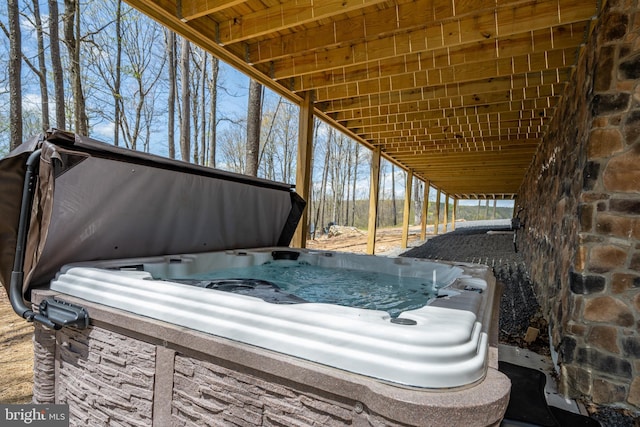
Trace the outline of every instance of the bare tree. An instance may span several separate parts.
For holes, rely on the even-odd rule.
[[[359,152],[360,144],[356,142],[355,147],[355,155],[353,176],[352,189],[352,204],[351,221],[351,225],[354,226],[355,224],[356,200],[356,189],[358,172],[359,158]]]
[[[115,75],[113,92],[114,104],[114,145],[119,146],[119,139],[122,108],[121,95],[121,80],[122,76],[121,72],[122,58],[122,0],[116,0],[115,34],[116,42],[116,54]]]
[[[7,0],[10,48],[9,61],[9,81],[10,103],[10,149],[13,149],[22,143],[22,127],[23,123],[22,114],[22,85],[21,74],[22,58],[21,35],[19,17],[18,0]]]
[[[248,175],[257,176],[258,168],[258,163],[260,148],[260,131],[261,115],[262,93],[262,85],[251,78],[250,83],[248,101],[247,126],[246,164],[247,170],[244,172]]]
[[[340,209],[342,204],[344,184],[342,175],[343,151],[343,140],[342,136],[339,132],[335,132],[333,156],[330,161],[330,179],[332,194],[332,212],[331,221],[334,222],[339,220],[340,216]]]
[[[346,184],[345,208],[344,209],[344,219],[343,224],[347,226],[349,222],[350,204],[350,195],[351,187],[348,185],[351,180],[351,177],[353,165],[353,152],[351,149],[350,144],[348,144],[347,155],[347,164],[346,171],[347,173],[345,182]]]
[[[40,9],[38,0],[32,0],[33,12],[33,24],[36,30],[38,66],[34,66],[29,60],[27,63],[34,73],[38,78],[40,88],[41,100],[41,126],[42,130],[46,130],[50,127],[49,118],[49,104],[47,82],[47,73],[45,57],[44,38]]]
[[[38,61],[37,65],[21,50],[20,55],[25,63],[38,79],[40,91],[40,110],[39,119],[36,119],[35,114],[29,113],[26,119],[24,110],[22,113],[22,133],[32,134],[41,131],[46,130],[50,127],[49,118],[49,106],[47,80],[47,73],[44,44],[44,33],[40,11],[39,2],[36,0],[31,3],[31,8],[20,14],[23,18],[27,20],[35,30],[36,34],[37,57]],[[13,39],[11,33],[0,20],[0,27],[10,41]],[[22,83],[22,76],[20,76],[20,83]]]
[[[168,86],[167,109],[167,131],[168,153],[170,158],[175,159],[175,113],[177,76],[176,78],[176,37],[174,32],[167,29],[165,29],[165,50],[168,63]]]
[[[126,148],[139,149],[139,145],[145,145],[146,133],[151,126],[146,122],[155,119],[150,113],[156,110],[148,107],[147,103],[152,102],[150,95],[162,75],[165,62],[163,52],[159,52],[154,41],[160,37],[162,31],[160,25],[148,21],[139,15],[131,13],[131,9],[123,5],[121,0],[114,0],[115,12],[111,12],[103,18],[104,12],[100,11],[97,15],[106,22],[95,22],[97,29],[88,28],[87,39],[93,43],[92,49],[87,49],[85,55],[91,57],[84,69],[86,76],[92,77],[91,72],[96,73],[101,81],[97,86],[107,88],[104,106],[93,107],[106,121],[115,123],[113,143],[119,146],[121,139]],[[112,105],[108,104],[108,99],[112,99]]]
[[[274,111],[270,112],[269,111],[262,113],[265,117],[265,121],[268,126],[263,138],[264,142],[261,148],[258,160],[258,164],[264,171],[263,176],[268,179],[276,180],[275,164],[276,150],[275,135],[276,131],[275,130],[279,111],[283,101],[282,97],[278,97],[278,101]]]
[[[320,194],[319,200],[317,204],[315,222],[315,228],[321,227],[325,224],[324,214],[326,199],[326,192],[331,154],[331,140],[335,131],[332,127],[329,127],[328,138],[325,145],[325,153],[321,183]]]
[[[385,200],[385,189],[386,179],[384,179],[386,173],[386,169],[387,163],[383,158],[380,162],[380,176],[381,180],[379,192],[380,196],[380,201],[376,221],[377,227],[384,223],[385,214],[384,213],[386,205]],[[373,164],[373,157],[371,161]]]
[[[94,111],[108,122],[113,124],[113,142],[115,146],[120,146],[120,136],[123,126],[123,101],[121,92],[122,78],[122,54],[123,34],[122,23],[123,13],[121,0],[112,0],[115,12],[114,16],[110,6],[107,13],[96,15],[90,26],[97,25],[97,29],[90,32],[89,38],[93,48],[87,50],[83,55],[90,58],[82,68],[85,75],[92,72],[97,74],[99,81],[100,92],[104,94],[104,102],[97,106],[93,106]],[[110,25],[104,25],[104,21],[111,22],[113,16],[114,31],[109,31]],[[125,145],[129,144],[125,138]]]
[[[54,86],[55,107],[56,127],[62,129],[66,129],[66,121],[64,95],[63,69],[60,51],[60,43],[58,27],[59,18],[58,9],[58,4],[57,0],[48,0],[49,10],[49,35],[50,53]]]
[[[127,19],[127,29],[123,32],[124,44],[124,52],[127,62],[127,78],[135,83],[130,91],[128,97],[119,96],[119,100],[123,102],[127,101],[128,108],[123,108],[122,120],[124,137],[131,149],[136,149],[142,130],[146,126],[144,122],[145,118],[144,113],[149,95],[164,71],[164,58],[154,54],[154,41],[160,37],[161,28],[157,24],[152,25],[138,18],[131,18]],[[127,111],[133,112],[127,115]]]
[[[180,121],[180,148],[182,161],[190,161],[190,102],[191,97],[189,81],[190,71],[190,44],[188,40],[183,37],[181,45],[181,57],[180,61],[181,73],[181,104],[182,109]]]
[[[414,205],[414,224],[419,224],[421,220],[421,213],[423,200],[422,182],[414,177],[413,183]]]
[[[261,139],[263,143],[260,153],[259,160],[259,165],[266,169],[265,177],[286,182],[290,182],[294,179],[295,161],[295,151],[298,133],[297,134],[298,109],[295,105],[285,100],[279,96],[275,109],[268,112],[263,112],[263,121],[269,125],[267,130],[263,135]]]
[[[207,78],[206,78],[208,62],[208,54],[202,49],[202,70],[200,82],[201,83],[200,92],[200,97],[199,101],[200,105],[200,111],[201,131],[200,144],[201,150],[199,158],[200,158],[200,164],[205,164],[207,159],[206,155],[207,151],[206,125],[207,121],[206,104],[207,106],[206,97],[206,90],[207,86],[206,82]]]
[[[206,160],[206,135],[207,119],[206,108],[207,104],[206,100],[207,96],[206,89],[206,76],[208,60],[208,54],[202,49],[194,47],[191,51],[191,56],[192,66],[190,76],[191,104],[192,102],[191,112],[192,120],[193,162],[197,164],[205,164]]]
[[[216,167],[217,132],[217,91],[218,85],[219,63],[219,59],[211,56],[211,71],[207,80],[208,88],[210,96],[209,101],[209,124],[208,165],[211,167]]]
[[[80,65],[80,12],[78,0],[64,0],[65,10],[63,17],[64,29],[64,41],[69,53],[69,71],[71,79],[71,85],[73,97],[74,111],[74,127],[75,132],[81,135],[88,135],[88,119],[86,111],[86,104],[83,91],[82,80]]]
[[[279,123],[283,123],[280,127],[281,131],[281,145],[282,147],[280,159],[281,169],[281,175],[280,179],[284,182],[291,182],[295,180],[296,155],[298,131],[298,120],[299,108],[295,105],[289,102],[284,102],[283,114],[279,116],[280,118]]]
[[[219,148],[222,160],[226,165],[227,169],[238,173],[242,173],[246,170],[245,159],[246,137],[243,132],[243,126],[234,125],[223,130],[220,134]]]

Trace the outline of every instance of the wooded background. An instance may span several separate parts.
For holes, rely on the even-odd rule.
[[[227,66],[203,50],[164,28],[119,0],[88,1],[66,0],[60,3],[55,0],[9,0],[0,7],[0,26],[4,34],[0,42],[0,156],[32,136],[52,127],[71,131],[135,150],[150,152],[198,164],[290,183],[295,182],[298,117],[298,107]],[[370,151],[317,119],[314,128],[312,194],[309,203],[309,222],[319,229],[332,222],[366,229],[368,212]],[[406,174],[384,159],[381,166],[380,203],[378,222],[380,227],[397,225],[401,222]],[[459,206],[456,219],[509,218],[513,208],[487,201],[472,201],[470,206]],[[416,179],[413,183],[412,219],[418,224],[423,194],[422,183]],[[428,221],[432,222],[436,203],[431,203]],[[436,200],[433,188],[430,199]]]

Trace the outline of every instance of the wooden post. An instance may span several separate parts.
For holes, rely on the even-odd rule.
[[[311,159],[313,152],[313,122],[314,118],[313,111],[313,96],[312,92],[305,92],[303,100],[300,107],[299,122],[299,130],[297,160],[296,185],[296,191],[304,200],[308,202],[311,194],[310,184],[311,180]],[[308,209],[305,208],[297,228],[294,234],[291,246],[305,249],[308,231]]]
[[[439,231],[439,222],[440,208],[441,192],[439,188],[437,191],[436,200],[435,219],[434,230],[434,234],[438,235]]]
[[[421,232],[420,236],[421,240],[426,240],[427,219],[428,213],[429,195],[430,181],[426,180],[424,182],[424,192],[422,208],[421,217]]]
[[[403,226],[402,233],[401,246],[403,249],[408,247],[408,235],[409,229],[410,211],[412,194],[413,174],[413,170],[408,170],[407,175],[405,189],[405,195],[403,217]]]
[[[455,225],[456,217],[458,206],[458,199],[454,197],[453,200],[453,204],[452,223],[452,231],[455,230]]]
[[[375,242],[377,223],[376,225],[377,216],[379,189],[380,166],[381,156],[381,151],[380,147],[376,147],[373,151],[371,170],[370,187],[368,229],[368,236],[366,254],[375,254]]]

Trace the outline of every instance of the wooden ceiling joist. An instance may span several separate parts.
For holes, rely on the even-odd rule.
[[[325,0],[321,2],[310,0],[127,0],[130,4],[294,102],[300,103],[306,93],[313,92],[315,114],[368,147],[379,147],[383,156],[456,198],[514,198],[528,166],[555,113],[579,53],[598,12],[600,0]]]

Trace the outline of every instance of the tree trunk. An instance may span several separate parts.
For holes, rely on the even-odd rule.
[[[192,57],[193,67],[189,75],[191,91],[191,101],[192,103],[190,112],[192,117],[192,132],[191,139],[193,147],[192,148],[192,162],[195,164],[199,164],[199,158],[200,150],[199,146],[200,136],[200,102],[199,93],[201,78],[203,78],[202,71],[199,64],[195,61],[198,54],[198,49],[196,48],[192,50]]]
[[[329,168],[331,150],[330,149],[330,144],[333,132],[333,128],[329,128],[329,137],[326,143],[326,149],[320,194],[320,200],[317,207],[316,218],[316,223],[315,228],[318,229],[318,228],[323,229],[325,221],[324,217],[324,213],[326,201],[326,192]]]
[[[168,86],[167,125],[167,132],[168,154],[170,159],[175,159],[175,115],[176,93],[176,60],[175,56],[176,50],[176,42],[175,33],[170,30],[165,30],[165,51],[167,56],[169,77]]]
[[[397,224],[397,207],[396,203],[395,184],[395,167],[392,163],[391,174],[391,182],[392,204],[392,222],[395,227]]]
[[[211,168],[216,166],[217,126],[217,84],[219,69],[219,59],[212,56],[212,69],[210,75],[211,77],[208,82],[210,98],[209,125],[209,159],[208,164]]]
[[[260,135],[261,112],[262,84],[252,79],[250,81],[248,102],[247,125],[246,165],[245,174],[253,176],[257,176],[258,168]]]
[[[414,189],[413,188],[414,200],[414,224],[420,224],[421,220],[422,203],[424,203],[423,198],[423,194],[421,181],[418,179],[414,179],[413,185]]]
[[[80,13],[79,12],[79,4],[77,0],[64,0],[65,8],[65,12],[63,17],[64,27],[65,41],[69,54],[69,65],[74,106],[74,122],[75,132],[81,135],[88,135],[88,121],[86,113],[86,106],[82,86],[82,78],[80,68],[80,49],[79,26]]]
[[[23,122],[22,117],[22,90],[21,71],[22,61],[21,38],[21,32],[19,18],[18,0],[7,0],[10,45],[9,70],[10,111],[10,149],[14,149],[23,142],[22,129]]]
[[[33,0],[34,14],[34,19],[36,27],[36,31],[38,54],[38,74],[41,96],[42,131],[48,130],[50,126],[49,117],[49,104],[47,82],[47,73],[45,56],[43,30],[38,0]]]
[[[190,54],[190,44],[188,40],[183,38],[181,45],[181,70],[182,74],[181,79],[181,95],[182,111],[180,123],[180,147],[182,160],[189,162],[190,160],[190,87],[189,83],[190,69],[190,62],[189,58]]]
[[[351,149],[351,144],[349,144],[347,162],[347,174],[345,182],[346,186],[347,193],[345,199],[344,214],[344,218],[343,225],[349,225],[349,217],[350,209],[349,211],[350,203],[350,196],[351,186],[349,186],[351,179],[353,157],[353,153]]]
[[[379,202],[384,202],[385,194],[385,189],[386,179],[384,179],[386,171],[386,162],[380,161],[380,170],[381,184],[379,192],[381,195]],[[376,227],[386,223],[386,218],[385,211],[386,203],[379,203],[378,212],[376,218]]]
[[[48,0],[49,9],[50,23],[56,23],[49,26],[49,34],[50,50],[54,87],[55,107],[56,127],[63,130],[66,129],[66,123],[64,91],[63,71],[60,53],[60,43],[58,27],[59,17],[57,0]]]
[[[355,222],[356,200],[356,193],[357,177],[359,157],[359,150],[360,144],[356,142],[355,151],[354,169],[353,173],[352,194],[352,199],[351,226],[355,226]]]
[[[122,44],[122,33],[121,29],[122,17],[122,0],[117,0],[115,23],[116,47],[116,64],[115,68],[114,91],[113,95],[114,101],[114,145],[119,146],[119,133],[122,112],[121,109],[122,102],[120,93],[121,81]]]
[[[200,89],[201,93],[200,106],[201,120],[201,139],[200,143],[201,151],[199,158],[200,162],[202,165],[206,164],[207,145],[206,132],[206,94],[206,88],[208,55],[206,51],[202,50],[202,70],[201,85]]]

